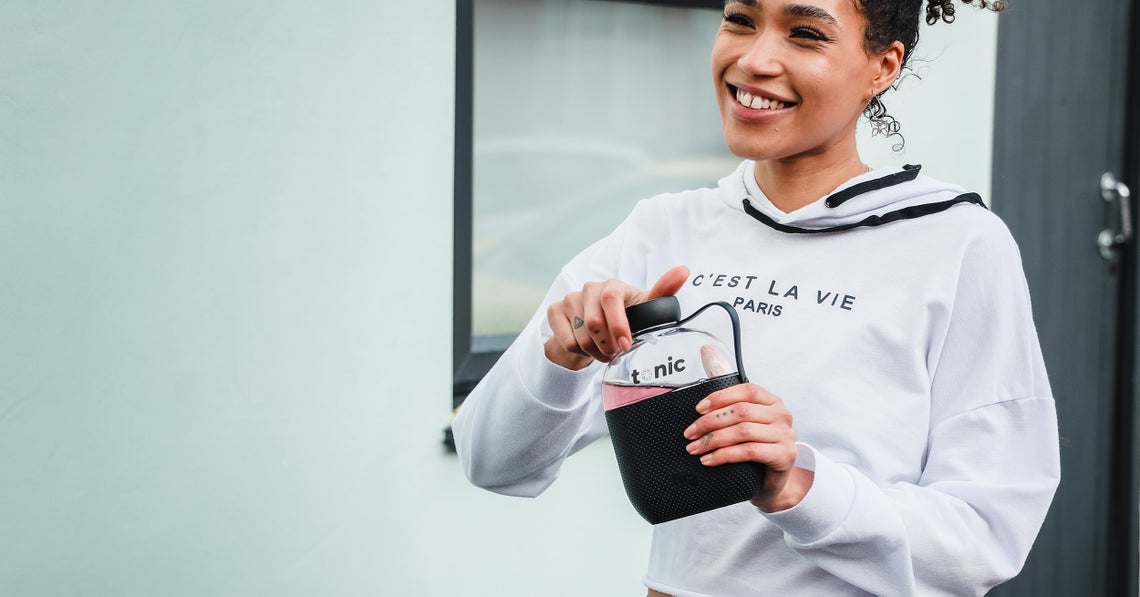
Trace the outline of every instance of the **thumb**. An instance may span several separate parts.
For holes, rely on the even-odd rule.
[[[650,300],[662,297],[675,295],[684,285],[690,274],[690,270],[687,266],[681,265],[673,268],[665,272],[654,284],[647,294],[644,300]]]

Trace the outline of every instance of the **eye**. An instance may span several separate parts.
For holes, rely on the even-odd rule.
[[[748,16],[741,13],[736,13],[729,11],[731,12],[725,12],[723,19],[725,23],[742,27],[752,27],[752,21]]]
[[[805,25],[800,25],[792,28],[791,33],[791,37],[811,40],[825,42],[831,41],[831,39],[819,30],[813,27]]]

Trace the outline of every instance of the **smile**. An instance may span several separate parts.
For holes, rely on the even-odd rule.
[[[794,104],[767,98],[757,95],[753,95],[748,92],[730,85],[729,88],[735,95],[735,99],[742,105],[755,110],[777,110],[792,106]]]

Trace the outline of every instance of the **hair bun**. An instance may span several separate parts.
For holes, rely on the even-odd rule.
[[[947,23],[952,23],[955,19],[955,8],[953,0],[926,0],[927,4],[926,11],[926,24],[932,25],[941,20]],[[1008,6],[1007,0],[960,0],[966,4],[973,5],[976,1],[980,8],[987,9],[996,12],[1002,12],[1006,10]]]
[[[927,0],[926,15],[926,24],[932,25],[941,20],[947,23],[952,23],[955,19],[955,9],[952,0]]]

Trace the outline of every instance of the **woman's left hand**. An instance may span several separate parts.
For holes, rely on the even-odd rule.
[[[779,397],[755,384],[747,383],[734,386],[711,394],[697,405],[697,410],[702,416],[683,432],[686,439],[692,440],[686,449],[692,454],[701,456],[701,462],[707,466],[714,466],[726,463],[752,461],[767,466],[764,485],[751,502],[765,512],[784,510],[798,504],[810,489],[814,475],[811,471],[794,467],[797,451],[792,423],[793,418]]]

